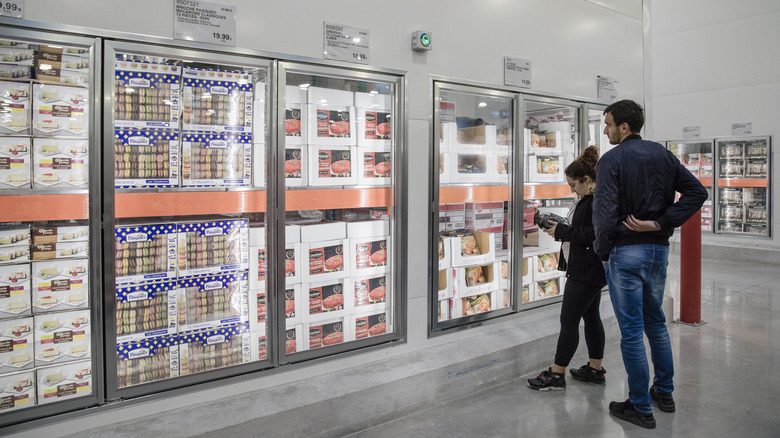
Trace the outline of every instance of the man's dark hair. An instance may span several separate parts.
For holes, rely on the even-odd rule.
[[[644,125],[644,120],[643,108],[637,103],[631,100],[621,100],[610,105],[604,110],[603,114],[611,113],[616,126],[619,126],[624,123],[627,123],[632,133],[639,133]]]

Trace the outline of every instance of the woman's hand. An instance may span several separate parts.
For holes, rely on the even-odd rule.
[[[630,215],[622,222],[629,230],[637,232],[647,232],[658,231],[661,229],[657,222],[650,220],[640,220],[636,219],[633,215]]]
[[[554,238],[555,238],[555,231],[558,223],[552,219],[548,219],[548,223],[549,222],[554,225],[550,228],[542,228],[542,232],[543,231],[550,236]]]

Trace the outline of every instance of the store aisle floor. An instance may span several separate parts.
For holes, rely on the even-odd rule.
[[[702,318],[707,324],[695,327],[674,323],[669,326],[675,358],[675,396],[677,411],[670,414],[656,410],[657,429],[647,430],[610,416],[607,407],[611,400],[625,400],[627,396],[626,377],[618,344],[608,345],[604,363],[608,373],[606,387],[590,385],[567,378],[567,391],[544,393],[532,391],[525,385],[528,375],[505,384],[487,389],[470,397],[450,402],[350,435],[349,438],[414,437],[646,437],[776,437],[780,432],[780,333],[780,271],[779,266],[705,260],[702,265]],[[679,257],[670,258],[669,278],[667,292],[675,297],[676,308],[679,309]],[[578,355],[571,365],[578,367],[588,359]]]

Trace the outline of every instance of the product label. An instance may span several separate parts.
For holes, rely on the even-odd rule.
[[[378,153],[372,152],[363,152],[363,176],[367,178],[383,178],[390,177],[391,169],[391,158],[392,154],[389,152]]]
[[[260,249],[257,251],[258,259],[258,280],[263,282],[266,278],[266,274],[267,270],[266,265],[266,256],[265,249]]]
[[[285,277],[294,277],[296,272],[295,269],[296,268],[295,261],[295,249],[287,249],[285,252]]]
[[[267,299],[267,295],[264,293],[257,293],[257,303],[256,301],[257,308],[257,322],[260,323],[264,321],[266,317]]]
[[[301,178],[302,176],[301,149],[285,149],[285,178]]]
[[[354,281],[355,301],[355,307],[384,302],[386,293],[386,277],[383,276],[378,277]]]
[[[384,312],[380,314],[356,318],[355,327],[356,339],[359,339],[378,335],[386,333],[386,316]]]
[[[376,241],[358,243],[356,246],[355,260],[357,269],[361,269],[387,265],[387,241],[385,239]]]
[[[310,275],[322,274],[327,273],[342,271],[344,270],[343,249],[343,245],[335,245],[321,248],[313,248],[309,250],[309,267]]]
[[[294,289],[287,289],[285,292],[285,312],[286,318],[291,318],[295,317],[295,293]]]
[[[317,137],[325,137],[350,138],[350,111],[317,110]]]
[[[320,150],[318,157],[318,174],[320,178],[327,177],[332,177],[336,178],[341,177],[351,177],[351,151],[335,150]]]
[[[285,108],[285,130],[286,136],[301,137],[301,110],[296,108]]]
[[[366,111],[365,114],[365,130],[364,135],[366,139],[390,139],[392,130],[391,127],[391,113],[384,112]]]
[[[335,323],[325,324],[318,326],[311,326],[309,332],[309,346],[311,349],[342,343],[344,339],[343,332],[343,325],[340,321]]]
[[[343,286],[340,282],[336,284],[328,285],[312,288],[309,289],[309,314],[315,314],[340,310],[344,308]]]

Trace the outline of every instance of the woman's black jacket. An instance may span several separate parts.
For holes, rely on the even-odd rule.
[[[561,249],[558,270],[566,270],[566,277],[600,287],[606,286],[606,280],[603,265],[593,248],[595,237],[592,218],[593,195],[589,194],[582,198],[577,205],[570,225],[558,224],[555,231],[555,241],[570,242],[569,259],[566,260]]]

